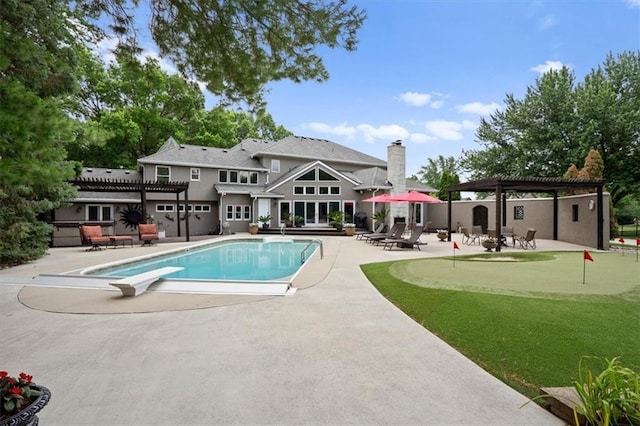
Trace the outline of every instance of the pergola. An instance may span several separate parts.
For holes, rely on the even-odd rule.
[[[551,193],[553,197],[553,239],[558,240],[558,193],[574,191],[580,189],[597,189],[597,249],[604,250],[604,241],[603,192],[604,182],[600,179],[557,178],[541,177],[521,177],[497,176],[488,178],[449,186],[445,189],[448,193],[448,229],[451,230],[452,208],[451,193],[458,191],[481,192],[495,192],[495,227],[497,235],[501,235],[501,227],[506,224],[507,217],[506,208],[507,192],[519,192],[523,193],[534,192]],[[501,250],[500,244],[496,248],[496,252]],[[451,241],[451,232],[449,232],[449,241]]]
[[[169,182],[147,181],[135,181],[120,179],[82,178],[78,178],[69,182],[76,186],[79,191],[104,192],[136,192],[140,193],[142,212],[142,216],[145,221],[147,217],[146,202],[146,193],[176,193],[176,203],[180,205],[180,193],[184,192],[184,203],[185,221],[186,241],[190,241],[190,236],[188,206],[188,192],[189,182]],[[180,225],[180,216],[178,213],[177,220],[178,236],[181,236]]]

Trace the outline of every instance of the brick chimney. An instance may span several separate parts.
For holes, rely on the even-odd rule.
[[[401,140],[396,140],[389,145],[387,151],[387,181],[392,187],[390,194],[393,196],[406,192],[406,149]],[[408,203],[390,203],[390,220],[392,225],[395,217],[404,217],[408,223]]]

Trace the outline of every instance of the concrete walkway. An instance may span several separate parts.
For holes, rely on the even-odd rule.
[[[48,256],[32,264],[0,271],[0,368],[14,374],[24,371],[52,390],[52,399],[39,416],[44,425],[239,424],[394,424],[560,425],[564,423],[533,403],[520,407],[527,399],[493,377],[406,316],[378,293],[361,272],[358,264],[386,260],[451,254],[451,243],[441,243],[431,234],[423,251],[385,250],[351,238],[335,237],[325,238],[325,260],[316,259],[299,278],[303,288],[293,297],[273,297],[210,308],[130,314],[76,314],[47,312],[27,307],[19,301],[23,285],[14,284],[39,273],[65,272],[119,257],[126,258],[183,244],[175,243],[148,248],[115,249],[92,253],[79,248],[52,249]],[[551,241],[538,241],[538,250],[582,248]],[[483,250],[461,245],[461,253]],[[115,299],[105,303],[118,303],[123,299]]]

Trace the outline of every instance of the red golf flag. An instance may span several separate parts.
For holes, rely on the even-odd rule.
[[[583,255],[583,259],[586,260],[593,262],[594,260],[588,251],[584,250]]]
[[[453,245],[454,250],[459,250],[459,247],[455,241],[454,240]]]
[[[622,237],[620,238],[619,238],[618,242],[622,244],[626,243],[625,242],[624,238]]]

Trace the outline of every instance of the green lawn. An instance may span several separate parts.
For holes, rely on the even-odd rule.
[[[533,253],[523,255],[535,258],[536,262],[508,262],[509,268],[515,268],[516,272],[505,270],[506,261],[468,260],[458,257],[454,270],[451,258],[421,259],[363,265],[362,269],[374,286],[393,303],[415,320],[453,346],[492,374],[526,395],[535,396],[541,386],[572,386],[581,356],[620,357],[624,366],[640,371],[640,266],[633,257],[612,253],[594,253],[595,263],[587,262],[589,280],[597,277],[600,282],[582,285],[582,253]],[[558,281],[563,290],[558,293],[549,290],[548,281]],[[581,291],[574,293],[565,291],[567,285],[575,287]],[[545,290],[539,293],[534,290],[543,282]],[[594,287],[596,294],[585,291],[583,287]],[[500,284],[494,287],[496,273]],[[519,273],[518,268],[525,268],[527,273]],[[605,294],[601,290],[614,287]],[[576,255],[580,259],[576,270]]]

